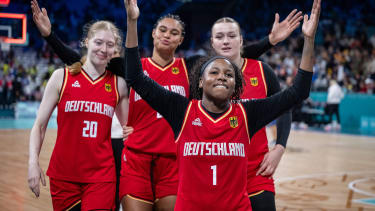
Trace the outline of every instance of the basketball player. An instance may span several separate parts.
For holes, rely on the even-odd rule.
[[[291,112],[289,111],[277,119],[278,132],[277,141],[275,146],[269,153],[268,146],[268,142],[265,128],[261,129],[252,137],[248,155],[248,173],[247,188],[253,211],[259,211],[276,210],[274,195],[275,190],[272,176],[285,150],[287,139],[289,135],[291,122]],[[217,20],[213,25],[211,31],[211,44],[216,53],[220,55],[228,58],[240,68],[245,82],[244,91],[241,96],[241,99],[246,101],[248,100],[268,97],[280,91],[280,86],[277,78],[270,66],[262,62],[255,60],[241,57],[241,51],[243,40],[239,23],[233,19],[228,17],[224,17]],[[290,22],[290,33],[297,28],[302,17],[298,16],[293,17],[295,10],[284,20]],[[278,14],[276,14],[274,25],[278,23]]]
[[[45,185],[44,173],[39,165],[39,155],[42,145],[48,121],[56,105],[58,112],[57,120],[58,126],[57,140],[52,155],[47,173],[50,178],[50,188],[54,210],[68,210],[72,209],[91,210],[114,210],[116,178],[115,165],[111,143],[111,127],[112,117],[115,111],[122,125],[126,124],[128,109],[128,96],[126,82],[105,69],[108,62],[112,57],[117,45],[122,43],[121,32],[109,21],[97,21],[88,27],[86,35],[83,40],[82,45],[87,48],[87,55],[86,60],[82,65],[56,70],[49,80],[33,127],[30,136],[28,181],[30,188],[38,198],[40,192],[39,185],[40,181]],[[80,68],[79,74],[72,75],[68,72],[70,68]]]
[[[139,11],[135,0],[126,0],[127,17],[128,25],[125,56],[126,72],[126,77],[131,87],[156,110],[161,113],[171,126],[175,134],[178,149],[177,153],[179,165],[179,185],[175,210],[251,210],[250,202],[247,198],[246,183],[247,155],[250,138],[259,129],[297,103],[308,97],[312,75],[314,41],[320,9],[320,0],[315,0],[310,19],[305,15],[302,29],[305,37],[305,42],[299,71],[292,87],[269,98],[238,103],[232,103],[232,100],[239,100],[242,89],[242,82],[241,73],[235,64],[232,64],[230,60],[220,56],[211,58],[198,67],[194,72],[191,87],[191,101],[163,88],[142,72],[142,65],[138,50],[137,30],[136,28]]]

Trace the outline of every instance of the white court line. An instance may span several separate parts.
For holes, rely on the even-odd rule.
[[[308,175],[304,175],[293,177],[289,177],[277,179],[276,178],[275,183],[277,183],[286,182],[295,180],[300,179],[315,178],[325,176],[338,176],[347,174],[348,175],[367,174],[365,173],[369,174],[374,173],[375,175],[375,171],[360,171],[356,172],[338,172],[326,173],[312,174]]]
[[[318,178],[324,176],[337,176],[350,175],[367,174],[371,174],[375,173],[375,171],[359,171],[357,172],[349,172],[329,173],[322,173],[316,174],[304,175],[293,177],[288,177],[275,180],[275,183],[279,183],[293,181],[299,179]],[[369,177],[371,178],[366,178],[360,179],[353,181],[348,184],[348,188],[352,190],[354,192],[369,196],[374,197],[375,197],[375,194],[364,191],[354,187],[354,184],[358,182],[362,182],[373,178],[375,177]]]
[[[375,194],[365,191],[359,189],[353,186],[356,184],[356,183],[368,181],[372,179],[375,179],[375,177],[366,178],[355,180],[349,183],[348,186],[349,189],[353,190],[353,192],[355,192],[365,195],[373,197],[375,197]]]

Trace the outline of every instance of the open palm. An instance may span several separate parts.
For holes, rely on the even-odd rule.
[[[279,23],[279,18],[280,18],[278,13],[275,14],[275,20],[271,31],[270,38],[270,43],[274,45],[286,39],[299,25],[303,17],[302,16],[302,12],[297,12],[296,8],[295,10],[294,10],[290,13],[284,21],[280,22]]]
[[[128,19],[132,20],[136,20],[139,16],[140,12],[138,7],[137,4],[137,0],[124,0],[124,2],[127,14]]]
[[[314,0],[314,1],[310,17],[307,16],[309,15],[304,15],[304,19],[302,27],[302,31],[305,37],[314,38],[317,28],[319,20],[320,13],[321,7],[321,0]]]
[[[33,20],[41,34],[45,37],[49,36],[51,32],[51,25],[50,20],[47,14],[47,12],[45,8],[40,9],[40,8],[37,1],[36,0],[32,0],[31,3],[31,7],[33,16]]]

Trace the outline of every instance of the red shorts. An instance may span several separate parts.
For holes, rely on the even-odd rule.
[[[115,196],[116,184],[115,182],[93,183],[80,183],[58,180],[50,178],[50,190],[52,198],[53,208],[55,211],[66,210],[71,208],[75,206],[76,204],[81,203],[81,211],[91,210],[95,210],[99,209],[104,210],[113,210],[115,207]]]
[[[128,148],[124,148],[122,158],[120,184],[120,199],[127,195],[147,203],[152,203],[156,200],[171,195],[177,195],[178,181],[178,173],[176,156],[168,156],[142,153]]]

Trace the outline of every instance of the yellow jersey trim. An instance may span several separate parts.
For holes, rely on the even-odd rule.
[[[256,192],[248,195],[249,198],[260,194],[264,192],[264,190],[262,190],[257,192]]]
[[[64,75],[63,84],[60,90],[59,99],[58,98],[58,103],[61,101],[62,97],[63,94],[67,83],[69,73],[68,68],[64,68]]]
[[[258,62],[260,69],[264,85],[265,89],[266,97],[267,95],[267,90],[268,92],[267,87],[267,86],[264,74],[263,66],[261,62],[262,61],[258,61]]]
[[[168,65],[164,67],[162,67],[153,61],[152,60],[151,58],[147,58],[148,60],[153,66],[162,71],[164,71],[171,67],[175,62],[175,58],[173,58],[173,61]]]
[[[223,119],[224,118],[229,115],[229,114],[232,110],[232,104],[230,104],[230,107],[226,113],[224,114],[219,118],[215,120],[208,114],[207,114],[201,106],[202,101],[201,100],[198,102],[198,106],[201,112],[210,120],[214,123],[216,123]]]
[[[106,71],[100,76],[96,79],[94,80],[90,79],[92,78],[90,77],[89,76],[82,68],[83,72],[82,70],[81,72],[86,79],[93,85],[97,84],[98,83],[102,80],[104,79],[107,74],[107,71]]]
[[[181,129],[177,138],[175,142],[176,143],[178,142],[181,135],[184,129],[185,125],[187,121],[188,115],[190,111],[192,105],[192,101],[191,101],[188,106],[187,111],[186,110],[184,121]]]
[[[246,130],[248,136],[249,144],[250,142],[250,136],[248,128],[248,123],[246,114],[245,109],[244,109],[242,104],[241,103],[237,104],[239,105],[242,111],[244,118],[245,122]]]
[[[154,203],[153,202],[138,198],[132,196],[128,194],[126,196],[134,200],[142,202],[153,205]]]

